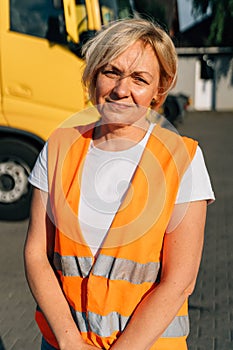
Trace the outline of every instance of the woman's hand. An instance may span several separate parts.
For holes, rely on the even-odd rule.
[[[60,350],[92,350],[96,349],[100,350],[100,348],[96,347],[97,346],[87,344],[87,343],[82,340],[77,342],[74,339],[70,339],[70,340],[66,345],[60,346]]]
[[[91,350],[96,349],[100,350],[100,348],[98,348],[95,346],[87,344],[85,344],[80,348],[75,350],[90,350],[93,349]]]

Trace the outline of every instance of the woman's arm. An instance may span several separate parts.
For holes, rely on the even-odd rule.
[[[163,333],[175,316],[187,298],[193,291],[199,268],[202,253],[205,221],[206,217],[206,201],[199,201],[190,203],[182,220],[173,231],[165,235],[163,249],[162,273],[160,282],[156,288],[146,297],[142,301],[136,309],[127,327],[119,338],[110,349],[119,350],[131,349],[138,350],[148,350]],[[177,205],[182,207],[182,204]]]
[[[67,302],[64,296],[54,272],[49,262],[49,256],[51,256],[53,250],[54,230],[54,226],[47,213],[48,208],[47,203],[48,194],[35,188],[33,195],[30,220],[24,252],[25,266],[26,275],[31,291],[52,329],[57,340],[61,350],[82,350],[93,349],[97,347],[88,345],[84,342],[73,319]]]

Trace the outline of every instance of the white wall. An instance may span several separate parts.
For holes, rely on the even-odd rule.
[[[230,59],[232,60],[227,59],[217,60],[216,64],[217,72],[217,88],[216,95],[217,93],[216,105],[216,109],[219,110],[232,110],[233,108],[233,58]],[[220,72],[224,66],[230,67],[229,68],[225,77],[222,73],[221,75]]]
[[[191,97],[192,105],[189,107],[197,110],[211,110],[212,106],[213,91],[212,88],[213,84],[211,80],[206,80],[200,79],[200,64],[198,56],[179,56],[178,75],[177,84],[173,91],[175,93],[184,93]],[[216,56],[216,110],[233,110],[233,57]]]

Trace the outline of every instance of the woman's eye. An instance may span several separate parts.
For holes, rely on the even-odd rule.
[[[134,76],[134,80],[139,83],[143,84],[147,84],[148,85],[147,79],[146,81],[143,77],[139,76]]]
[[[114,78],[118,76],[117,72],[112,70],[104,70],[102,73],[106,76],[112,78]]]

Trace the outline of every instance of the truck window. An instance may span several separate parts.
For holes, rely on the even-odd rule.
[[[133,16],[133,1],[131,0],[100,0],[100,7],[102,19],[102,23],[105,25],[114,20]]]
[[[54,8],[52,0],[33,0],[35,1],[27,0],[22,1],[14,0],[10,0],[10,30],[13,31],[29,35],[48,39],[48,40],[60,43],[66,43],[66,33],[64,25],[64,17],[63,8]]]

